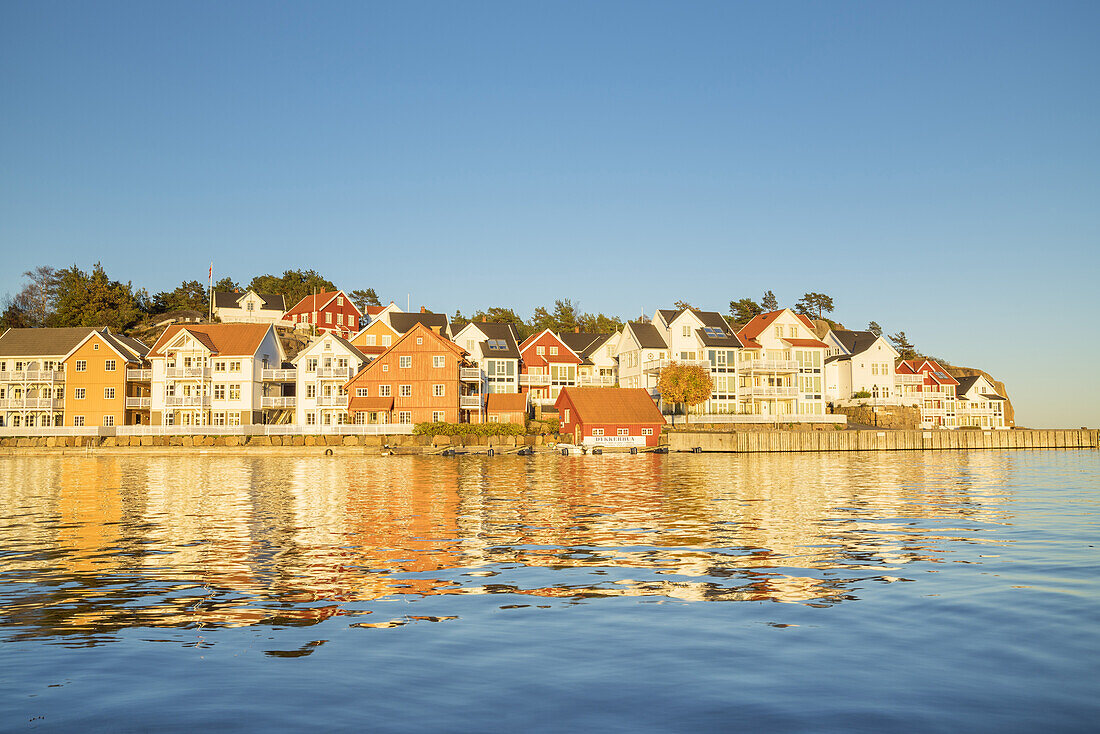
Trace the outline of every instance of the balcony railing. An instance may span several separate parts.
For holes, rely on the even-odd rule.
[[[125,402],[125,408],[143,409],[147,409],[151,407],[151,397],[126,397]]]
[[[126,379],[130,381],[150,381],[152,378],[152,369],[126,369]]]
[[[290,408],[295,407],[296,403],[296,396],[278,396],[266,397],[261,397],[261,407],[267,409]]]
[[[642,365],[643,371],[659,371],[672,364],[702,366],[709,369],[710,364],[707,360],[684,359],[657,359],[644,361]]]
[[[519,374],[519,384],[522,386],[546,386],[550,385],[551,378],[549,374]]]
[[[209,395],[201,396],[188,396],[183,395],[179,396],[166,396],[165,401],[166,407],[209,407],[211,404],[211,399]]]
[[[796,372],[799,368],[799,363],[795,360],[760,359],[741,362],[739,366],[740,371],[755,372]]]
[[[292,369],[266,369],[262,369],[261,378],[263,381],[286,382],[293,382],[296,378],[296,370]]]
[[[472,367],[474,368],[461,367],[459,376],[461,381],[480,381],[482,378],[482,374],[480,368]]]
[[[584,386],[607,387],[613,387],[617,385],[617,381],[614,376],[588,375],[579,375],[577,378],[577,386]]]
[[[0,382],[56,382],[65,380],[65,374],[63,371],[51,370],[18,370],[16,371],[4,371],[0,372]]]
[[[895,383],[899,385],[919,385],[924,383],[924,376],[917,374],[895,374]]]
[[[346,380],[351,377],[351,367],[318,367],[316,370],[316,379],[341,379]]]
[[[167,378],[181,379],[194,379],[209,378],[211,373],[209,368],[197,367],[168,367],[165,374]]]
[[[795,398],[799,396],[799,391],[797,387],[787,387],[783,386],[779,387],[769,386],[752,386],[743,388],[742,389],[743,394],[753,397],[778,398]]]
[[[328,396],[318,396],[316,399],[316,405],[320,407],[348,407],[348,395],[330,395]]]
[[[39,410],[62,409],[64,405],[64,400],[56,398],[25,398],[16,398],[0,399],[0,409],[17,410]]]
[[[482,407],[482,400],[480,396],[460,396],[459,401],[459,407],[462,409],[478,409]]]

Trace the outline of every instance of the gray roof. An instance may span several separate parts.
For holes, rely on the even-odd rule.
[[[956,389],[956,396],[964,396],[973,386],[980,379],[981,375],[969,375],[971,376],[957,377],[955,378],[959,383]]]
[[[487,341],[481,342],[483,355],[487,357],[500,358],[521,359],[519,344],[518,333],[513,323],[501,322],[474,322],[472,325],[482,332],[488,339],[504,341],[505,345],[505,350],[496,349],[490,350]]]
[[[364,363],[370,362],[372,359],[363,353],[348,340],[335,334],[330,332],[328,336],[334,339],[345,347],[355,355]]]
[[[681,310],[671,309],[657,309],[657,313],[662,317],[666,324],[670,323],[675,317],[681,313]]]
[[[101,330],[106,327],[68,327],[64,328],[12,328],[0,335],[0,357],[64,356],[92,332]]]
[[[389,322],[391,327],[400,334],[404,334],[418,323],[422,323],[432,329],[438,330],[446,339],[449,335],[449,322],[446,314],[437,314],[429,312],[410,313],[394,312],[389,315]]]
[[[705,346],[732,348],[742,348],[744,345],[736,335],[728,327],[722,331],[726,335],[722,337],[707,335],[704,329],[696,329],[696,335],[700,342]]]
[[[214,306],[217,308],[239,308],[238,301],[246,295],[248,291],[244,293],[234,292],[225,292],[215,291],[214,296]],[[277,310],[286,312],[284,296],[277,294],[266,294],[256,293],[262,301],[262,308],[266,310]]]
[[[99,335],[113,347],[122,354],[127,356],[128,361],[141,362],[148,353],[149,348],[137,340],[119,335],[112,334],[105,330]]]
[[[139,340],[131,337],[117,334],[110,334],[114,339],[126,346],[138,356],[144,359],[150,350],[150,347]]]
[[[646,322],[631,322],[626,325],[633,333],[641,348],[667,349],[668,347],[663,337],[660,332],[652,323]]]
[[[863,352],[870,348],[879,338],[874,332],[867,331],[833,330],[833,333],[851,355],[855,355]]]
[[[606,340],[612,334],[606,333],[574,332],[566,332],[559,335],[562,341],[571,349],[579,355],[583,357],[589,357],[591,352]]]

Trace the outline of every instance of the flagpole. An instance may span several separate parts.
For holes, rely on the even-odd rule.
[[[211,260],[208,276],[208,321],[212,323],[213,313],[213,292],[212,269],[213,264]]]

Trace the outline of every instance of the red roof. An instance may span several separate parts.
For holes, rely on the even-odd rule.
[[[525,412],[527,408],[527,393],[491,393],[486,396],[486,413]]]
[[[380,306],[366,305],[366,315],[371,316],[375,316],[381,313],[385,308],[384,306]]]
[[[392,410],[394,403],[394,397],[349,397],[348,413],[363,412],[387,412]]]
[[[814,339],[804,339],[784,338],[784,341],[793,346],[798,347],[813,347],[828,348],[828,345],[821,341]]]
[[[285,313],[285,317],[300,314],[306,314],[322,310],[334,299],[338,296],[344,296],[345,304],[351,306],[358,314],[362,315],[360,311],[341,289],[330,292],[324,291],[304,297],[293,307]]]
[[[757,315],[744,326],[736,335],[744,340],[746,339],[753,340],[767,329],[766,328],[782,314],[791,309],[782,309]],[[813,323],[807,316],[800,314],[795,314],[792,312],[801,322],[805,326],[812,331],[815,329]],[[760,345],[756,345],[758,349]]]
[[[213,353],[220,356],[253,356],[272,327],[267,324],[233,323],[223,324],[177,324],[169,326],[162,334],[150,351],[150,356],[161,355],[165,346],[181,331],[186,331]]]
[[[555,408],[560,412],[566,403],[570,404],[575,412],[577,421],[582,423],[611,424],[665,424],[665,419],[646,389],[637,388],[564,387],[555,404]]]

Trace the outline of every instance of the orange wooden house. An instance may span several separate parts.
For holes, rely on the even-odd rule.
[[[394,341],[393,345],[374,359],[345,385],[349,396],[348,413],[352,423],[363,424],[442,422],[456,423],[469,421],[483,412],[479,370],[467,361],[465,350],[423,324],[418,324]]]

